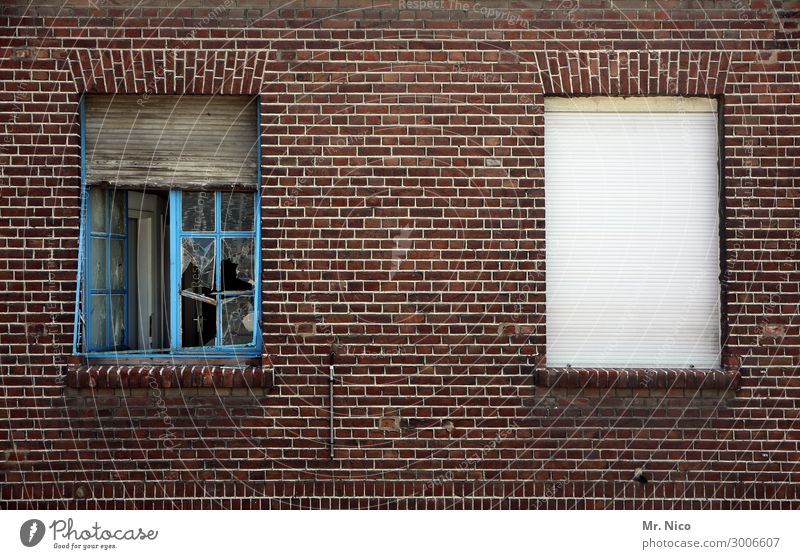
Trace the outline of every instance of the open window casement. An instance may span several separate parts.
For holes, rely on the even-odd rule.
[[[82,108],[82,128],[84,159],[84,188],[81,227],[81,264],[75,345],[77,353],[100,356],[123,352],[146,354],[240,356],[257,355],[260,350],[260,293],[258,169],[259,142],[257,104],[253,98],[212,96],[175,96],[149,97],[145,102],[134,96],[85,96]]]
[[[549,98],[545,103],[546,338],[548,367],[682,367],[717,368],[720,362],[720,338],[718,124],[715,100],[704,98]]]

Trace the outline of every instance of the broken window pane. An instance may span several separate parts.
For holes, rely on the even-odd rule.
[[[251,290],[254,284],[254,238],[240,238],[232,237],[222,239],[222,252],[221,269],[222,291],[234,291]]]
[[[251,193],[221,193],[221,218],[223,231],[253,231],[254,213],[254,195]]]
[[[215,202],[214,193],[202,192],[184,192],[182,195],[182,229],[185,231],[215,231]]]
[[[248,344],[253,341],[254,325],[254,310],[253,297],[250,295],[226,298],[222,299],[221,320],[221,341],[222,345]]]
[[[106,225],[105,214],[106,210],[105,205],[105,191],[97,189],[92,189],[90,192],[90,227],[92,232],[106,232]]]
[[[110,232],[113,234],[124,234],[125,228],[125,191],[114,190],[109,193],[109,196],[111,200],[110,225]]]
[[[181,301],[181,343],[183,347],[199,347],[211,345],[215,345],[216,333],[216,302],[212,303],[206,301],[204,297],[190,296],[182,296]]]
[[[106,268],[107,264],[106,245],[106,240],[103,238],[96,238],[92,237],[90,247],[91,258],[90,259],[90,285],[91,289],[106,289]]]
[[[110,346],[117,347],[122,346],[124,339],[124,295],[111,295],[111,332],[112,338]]]
[[[106,295],[91,295],[91,302],[90,325],[90,349],[104,348],[107,344],[106,339],[107,322]]]
[[[111,290],[120,290],[124,289],[124,243],[122,240],[112,239],[110,241],[110,270]]]
[[[214,290],[214,282],[215,242],[214,238],[207,238],[183,237],[182,242],[182,278],[181,285],[183,289],[187,289],[202,294],[205,290]]]

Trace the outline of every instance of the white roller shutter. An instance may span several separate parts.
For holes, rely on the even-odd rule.
[[[546,304],[547,365],[586,367],[679,367],[716,368],[720,361],[718,182],[718,133],[715,101],[706,99],[667,98],[611,99],[586,98],[573,100],[551,99],[545,105]]]
[[[86,180],[89,185],[107,185],[125,188],[132,187],[198,189],[237,186],[255,191],[257,179],[257,129],[256,102],[252,97],[234,96],[152,96],[145,98],[133,95],[87,95],[85,105]]]

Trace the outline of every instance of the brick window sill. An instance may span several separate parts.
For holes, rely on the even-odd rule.
[[[740,372],[736,369],[661,369],[655,368],[633,369],[567,368],[547,368],[538,370],[534,378],[537,386],[554,388],[629,389],[669,389],[673,388],[690,389],[738,389],[740,381]]]
[[[67,374],[66,385],[71,388],[90,388],[94,389],[115,388],[249,388],[268,389],[274,385],[274,376],[272,367],[252,366],[241,367],[217,365],[96,365],[89,365],[71,367]]]

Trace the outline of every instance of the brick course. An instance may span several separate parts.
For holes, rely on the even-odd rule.
[[[5,508],[215,508],[795,508],[800,504],[798,271],[800,106],[798,1],[591,1],[467,2],[332,1],[183,3],[176,9],[156,0],[127,6],[102,2],[6,3],[0,10],[3,31],[0,56],[0,163],[0,500]],[[71,355],[80,205],[79,99],[82,92],[137,94],[234,94],[261,95],[264,365],[232,369],[205,363],[82,365]],[[544,95],[695,95],[719,97],[722,108],[725,324],[724,369],[703,378],[702,371],[545,370],[543,111]],[[327,355],[336,351],[336,452],[331,460],[328,447]],[[632,480],[638,467],[646,473],[646,486]]]

